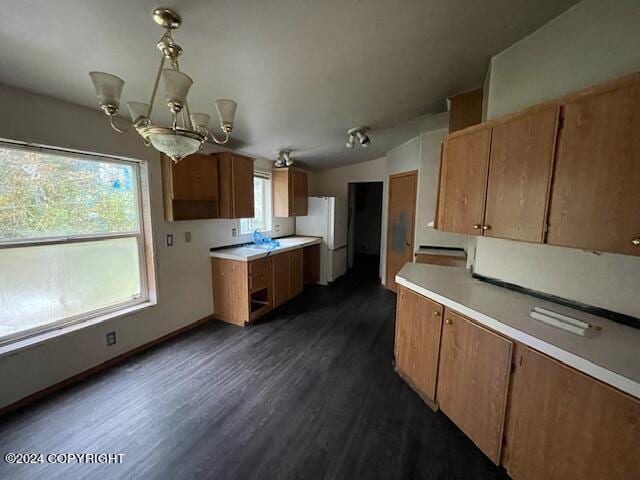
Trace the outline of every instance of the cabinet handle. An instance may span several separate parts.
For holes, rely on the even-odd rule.
[[[483,231],[490,230],[491,228],[491,226],[487,225],[482,225],[482,227],[481,227]]]
[[[434,311],[433,314],[434,316],[439,317],[441,315],[439,311]]]
[[[478,230],[482,228],[482,225],[478,224],[475,224],[473,227],[473,229]]]
[[[446,318],[445,321],[445,323],[451,325],[453,323],[451,319],[450,318]]]
[[[632,240],[632,244],[635,246],[640,246],[640,238],[635,238]]]

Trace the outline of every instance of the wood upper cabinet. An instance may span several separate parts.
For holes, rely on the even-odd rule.
[[[485,219],[483,223],[483,234],[487,236],[542,243],[544,239],[547,215],[547,204],[552,174],[559,114],[559,104],[539,109],[532,109],[493,126],[487,190]]]
[[[515,357],[515,367],[506,432],[506,444],[503,462],[511,477],[517,480],[593,480],[600,479],[621,480],[640,478],[640,457],[637,452],[640,441],[640,402],[589,377],[526,347],[518,345]]]
[[[254,159],[242,156],[229,152],[224,152],[213,155],[218,159],[219,171],[220,198],[219,202],[220,218],[254,218]]]
[[[442,155],[438,201],[437,224],[437,229],[465,234],[480,234],[483,223],[491,137],[491,127],[473,127],[450,135],[445,138]]]
[[[443,326],[436,398],[441,409],[494,463],[499,464],[511,365],[512,342],[447,309],[445,313],[445,322]]]
[[[217,159],[209,155],[195,154],[186,157],[176,164],[167,155],[161,155],[165,220],[169,221],[218,218],[219,183]]]
[[[436,381],[439,355],[443,308],[440,304],[434,302],[399,285],[397,300],[395,340],[395,368],[412,386],[424,399],[433,405],[435,401]]]
[[[273,216],[278,217],[306,216],[308,212],[308,174],[303,170],[293,167],[273,169],[272,175]]]
[[[550,206],[548,244],[635,255],[640,255],[640,82],[637,75],[617,86],[577,97],[566,102],[563,107],[564,125],[560,135]]]
[[[449,121],[449,133],[453,132],[481,123],[482,119],[483,99],[483,88],[478,88],[449,97],[450,106]]]

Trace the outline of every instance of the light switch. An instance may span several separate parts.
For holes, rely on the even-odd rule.
[[[191,243],[192,237],[192,236],[191,232],[185,232],[184,235],[185,243]]]
[[[173,246],[173,234],[167,234],[166,237],[166,246],[169,247]]]
[[[236,237],[237,235],[237,230],[236,228],[232,228],[232,237]]]

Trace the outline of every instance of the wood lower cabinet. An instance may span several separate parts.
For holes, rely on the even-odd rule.
[[[442,334],[436,399],[440,408],[494,463],[499,464],[511,366],[512,342],[447,309]]]
[[[555,105],[541,109],[533,109],[508,120],[494,125],[492,135],[485,218],[483,224],[483,235],[494,237],[542,243],[546,230],[547,206],[552,174],[560,106]]]
[[[303,262],[303,249],[297,249],[291,251],[277,254],[272,256],[273,264],[273,284],[274,288],[273,301],[273,308],[277,307],[301,293],[304,287],[303,276],[304,267]],[[316,261],[320,261],[317,257]]]
[[[436,376],[437,377],[443,309],[441,305],[403,287],[398,286],[395,339],[395,369],[421,396],[431,407],[435,409]]]
[[[471,127],[470,129],[457,132],[446,137],[443,148],[440,175],[440,181],[438,197],[437,228],[442,230],[464,234],[481,234],[483,225],[491,136],[491,127]]]
[[[242,156],[229,152],[223,152],[212,155],[217,158],[219,169],[220,198],[219,203],[219,218],[253,218],[255,214],[254,211],[254,159]]]
[[[558,245],[640,256],[640,158],[640,74],[618,85],[567,101],[563,107],[564,125],[560,134],[554,179],[550,205],[548,243]]]
[[[293,167],[277,168],[272,171],[273,216],[278,217],[305,216],[308,214],[308,175],[306,171]]]
[[[506,444],[503,462],[509,474],[516,480],[598,480],[602,479],[623,480],[640,478],[640,456],[638,450],[640,443],[640,402],[577,371],[526,347],[518,345],[515,357],[515,365],[506,432]]]

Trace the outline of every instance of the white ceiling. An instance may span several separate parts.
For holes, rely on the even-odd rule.
[[[146,0],[50,0],[30,1],[0,0],[0,82],[98,109],[88,72],[95,69],[113,73],[125,79],[123,102],[131,100],[147,101],[160,54],[154,46],[163,32],[151,19],[150,12],[158,5],[175,8],[183,18],[183,27],[175,32],[174,38],[184,49],[180,67],[195,80],[189,96],[192,111],[214,112],[213,99],[220,97],[234,98],[239,104],[234,147],[250,154],[273,158],[276,148],[287,147],[297,151],[293,156],[313,168],[323,168],[381,157],[390,149],[418,134],[419,117],[444,110],[446,96],[482,85],[490,56],[499,52],[575,4],[576,0],[225,0],[154,1]],[[346,129],[359,125],[372,126],[370,148],[345,149]]]

